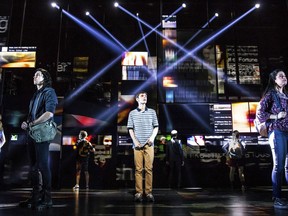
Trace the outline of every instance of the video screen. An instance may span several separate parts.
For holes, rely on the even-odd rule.
[[[205,142],[204,137],[203,135],[194,135],[187,137],[187,145],[190,146],[188,145],[193,146],[205,146]]]
[[[254,121],[256,114],[256,110],[258,103],[259,102],[241,102],[237,103],[232,103],[232,120],[233,130],[237,130],[241,133],[242,131],[242,133],[249,132],[247,133],[253,132],[257,132],[254,126]]]
[[[159,104],[159,122],[161,122],[159,128],[162,132],[166,133],[170,133],[171,130],[176,129],[179,134],[209,134],[214,133],[214,129],[210,119],[210,112],[208,104],[180,104]]]
[[[177,26],[177,24],[176,15],[162,15],[162,28],[176,28]]]
[[[139,52],[136,51],[132,52],[124,52],[122,56],[121,66],[147,66],[148,64],[148,52]]]
[[[36,62],[36,47],[3,47],[1,48],[0,57],[0,67],[3,68],[35,68]]]
[[[118,145],[121,146],[132,146],[133,142],[130,136],[131,135],[119,135],[118,138]]]

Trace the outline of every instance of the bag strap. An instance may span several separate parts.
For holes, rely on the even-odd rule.
[[[284,110],[281,104],[279,97],[275,91],[273,91],[272,94],[274,98],[275,102],[279,109],[280,108],[282,112]]]

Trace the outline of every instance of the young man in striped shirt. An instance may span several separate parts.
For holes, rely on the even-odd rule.
[[[133,141],[134,156],[135,170],[135,186],[136,192],[135,197],[135,201],[140,202],[143,200],[143,194],[145,194],[148,202],[154,202],[154,198],[152,192],[153,169],[154,151],[154,141],[156,136],[158,132],[158,121],[156,113],[154,109],[148,108],[146,107],[147,99],[147,92],[141,92],[136,95],[136,100],[138,103],[138,107],[130,112],[128,118],[127,128],[131,137]],[[145,171],[145,187],[143,190],[143,179],[142,172],[143,168]]]

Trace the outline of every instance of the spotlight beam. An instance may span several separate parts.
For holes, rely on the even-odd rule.
[[[205,41],[203,42],[192,50],[191,49],[190,53],[194,53],[205,46],[206,45],[210,42],[216,38],[225,31],[235,24],[241,20],[256,9],[255,5],[254,7],[249,10],[236,19],[234,20],[229,24],[218,31],[210,37]]]
[[[252,8],[252,9],[248,11],[244,14],[238,18],[233,21],[225,27],[220,30],[213,35],[212,34],[212,39],[208,39],[201,44],[203,46],[200,46],[200,45],[193,49],[192,51],[181,59],[181,62],[185,60],[187,57],[191,55],[190,53],[194,53],[195,52],[210,42],[218,36],[223,32],[229,28],[240,20],[247,15],[252,12],[255,8]],[[149,85],[154,81],[152,77],[151,76],[148,80],[134,90],[133,93],[134,95],[137,91],[138,92],[144,88]],[[108,116],[109,119],[116,115],[110,115],[109,117],[108,113],[111,113],[111,109],[108,109],[107,111],[99,115],[102,117],[103,116]],[[158,76],[162,77],[169,69],[168,68],[165,70],[161,71],[158,75]],[[157,27],[148,33],[148,34],[153,32]],[[190,110],[188,106],[184,107],[189,110]],[[116,62],[118,60],[116,59],[112,62]],[[117,104],[116,104],[112,107],[117,106]],[[140,43],[141,40],[137,41]],[[158,26],[162,24],[157,25]],[[200,118],[199,121],[201,120]],[[86,83],[85,84],[86,86]]]
[[[162,74],[164,74],[172,68],[176,66],[180,63],[182,62],[190,56],[194,56],[195,51],[196,52],[212,41],[221,34],[232,26],[238,22],[253,11],[254,11],[256,7],[254,7],[249,10],[242,15],[221,29],[219,30],[203,42],[194,48],[189,52],[177,61],[170,66],[166,68],[167,69],[163,71]]]
[[[117,44],[123,48],[123,50],[126,50],[127,52],[127,48],[116,39],[103,25],[102,26],[100,22],[99,22],[89,13],[87,16],[91,18],[98,26],[102,28],[102,30],[104,30]]]
[[[164,38],[176,47],[183,51],[188,55],[191,55],[192,59],[193,58],[200,63],[206,66],[206,68],[207,68],[212,71],[212,73],[216,74],[216,72],[215,68],[211,67],[211,66],[201,59],[195,56],[194,54],[190,54],[188,50],[181,46],[177,43],[176,43],[168,37],[164,35],[156,29],[155,29],[145,22],[138,17],[133,14],[121,6],[119,5],[118,7],[126,13],[128,14],[142,23],[150,29],[152,29],[157,34],[163,38]],[[171,17],[176,13],[174,11],[174,14],[168,16],[165,20],[169,19]],[[176,11],[180,11],[183,7],[181,7],[176,10]],[[215,16],[210,19],[212,20],[216,18],[216,16]]]
[[[148,53],[148,56],[150,56],[150,52],[147,44],[146,39],[144,36],[144,34],[142,26],[139,20],[139,17],[137,17],[137,19],[140,31],[141,31],[141,34],[144,39],[143,39],[146,49]]]
[[[200,49],[206,45],[217,37],[222,33],[246,16],[256,9],[256,7],[253,7],[242,15],[215,33],[209,38],[193,49],[187,54],[181,58],[176,62],[170,66],[163,70],[158,73],[157,77],[161,77],[163,76],[169,71],[175,67],[181,62],[182,62],[187,58]],[[150,77],[150,78],[140,86],[134,91],[134,94],[147,86],[154,80]]]
[[[66,11],[67,10],[62,9],[63,13],[64,14],[70,18],[77,24],[81,27],[83,28],[94,37],[101,41],[102,43],[112,51],[118,53],[122,52],[123,50],[119,48],[116,44],[109,40],[103,35],[99,32],[91,27],[91,26],[77,18],[71,14]]]
[[[203,120],[197,113],[196,114],[194,110],[193,112],[193,109],[186,104],[182,104],[182,105],[186,111],[194,117],[195,117],[195,119],[209,131],[212,132],[210,126],[204,121]]]
[[[183,47],[187,46],[194,38],[200,34],[202,30],[208,26],[209,24],[210,23],[218,16],[214,15],[208,22],[201,27],[201,29],[196,32],[184,45],[181,46]]]
[[[82,91],[84,90],[91,84],[106,71],[112,67],[112,65],[113,65],[118,62],[119,58],[120,60],[122,56],[122,54],[121,54],[101,69],[100,71],[96,72],[95,73],[95,74],[86,81],[78,88],[74,90],[71,94],[66,97],[65,101],[69,102],[69,101],[73,99],[73,97],[77,95]],[[159,23],[159,24],[152,29],[152,30],[145,34],[145,36],[141,38],[128,48],[128,50],[130,50],[132,49],[140,43],[143,39],[147,37],[151,34],[160,26],[161,26],[161,23]],[[174,12],[173,12],[171,16],[175,14],[178,10]],[[165,19],[166,20],[169,18]]]

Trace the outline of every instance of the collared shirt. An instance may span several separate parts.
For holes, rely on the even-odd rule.
[[[156,113],[154,109],[149,108],[145,107],[147,108],[143,111],[142,111],[138,108],[135,109],[130,112],[128,118],[127,129],[133,129],[136,137],[141,144],[141,147],[145,145],[147,140],[151,137],[154,128],[159,126],[157,117]]]

